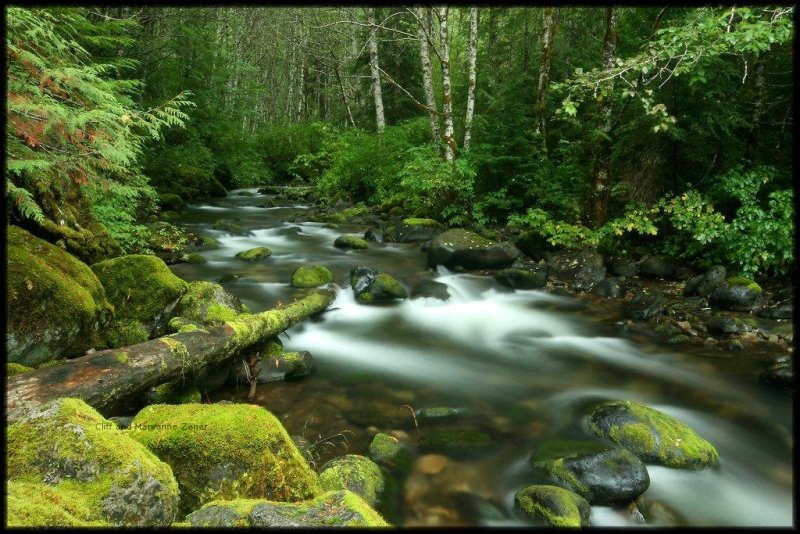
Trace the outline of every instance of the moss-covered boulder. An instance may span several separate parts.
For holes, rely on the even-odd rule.
[[[377,433],[374,437],[369,446],[368,451],[368,457],[378,464],[391,467],[408,460],[409,457],[407,451],[403,445],[399,443],[398,439],[387,434],[381,433]]]
[[[164,211],[170,210],[171,211],[177,211],[183,208],[185,204],[182,198],[178,195],[170,193],[163,193],[159,192],[158,197],[158,204],[160,208]]]
[[[713,307],[726,310],[739,311],[751,311],[760,307],[763,303],[763,293],[762,288],[755,282],[745,277],[737,276],[728,278],[725,284],[713,291],[709,297],[709,304]]]
[[[81,400],[68,398],[55,400],[19,414],[7,426],[7,480],[24,483],[43,484],[48,487],[38,494],[41,499],[57,498],[80,506],[81,511],[65,509],[81,521],[103,521],[113,525],[169,525],[174,520],[178,506],[178,486],[170,468],[143,445],[132,439],[112,422],[104,418]]]
[[[202,255],[196,252],[192,252],[184,255],[181,257],[181,261],[185,263],[194,264],[201,264],[207,262],[206,258]]]
[[[233,319],[240,313],[249,312],[248,308],[236,297],[227,292],[221,285],[212,282],[202,281],[188,283],[188,289],[178,302],[175,313],[184,319],[206,325],[217,325]]]
[[[84,496],[80,491],[66,489],[42,483],[37,483],[9,481],[6,490],[6,504],[7,510],[6,527],[93,527],[110,526],[107,522],[98,519],[94,510],[88,505]]]
[[[365,240],[355,236],[343,235],[336,238],[334,242],[334,246],[338,248],[364,249],[368,248],[368,244]]]
[[[319,483],[325,491],[349,490],[357,494],[373,507],[377,504],[385,487],[384,477],[378,465],[367,457],[351,454],[332,459],[323,466],[319,474]]]
[[[175,306],[188,287],[187,283],[173,274],[162,259],[149,255],[127,255],[97,263],[91,266],[92,270],[103,285],[109,300],[115,307],[115,316],[117,320],[123,319],[136,320],[148,327],[151,338],[163,334],[169,320],[173,315]]]
[[[197,387],[190,383],[181,379],[160,384],[151,388],[143,394],[143,398],[144,404],[180,404],[199,403],[202,401],[201,394]]]
[[[455,458],[468,458],[480,456],[489,453],[493,446],[491,436],[485,432],[469,429],[437,429],[424,434],[420,449],[424,452],[431,452],[440,453]]]
[[[23,373],[33,370],[33,368],[16,363],[7,363],[7,376],[12,376]]]
[[[669,415],[632,401],[615,401],[598,404],[592,409],[587,427],[589,433],[599,438],[608,440],[631,451],[645,462],[663,465],[670,467],[698,470],[719,464],[719,455],[714,446],[698,435],[692,429]]]
[[[420,409],[417,414],[417,419],[420,423],[427,424],[442,424],[455,422],[462,411],[456,408],[444,406],[437,406]]]
[[[321,286],[333,282],[333,274],[327,267],[320,265],[311,265],[309,266],[300,266],[293,274],[291,280],[292,287],[301,288],[312,288]]]
[[[348,491],[327,492],[315,499],[299,503],[289,503],[250,499],[241,499],[211,502],[186,517],[189,525],[195,527],[382,527],[389,526],[383,518],[356,494]]]
[[[394,240],[398,242],[421,242],[431,240],[443,230],[443,225],[433,219],[419,218],[406,218],[395,226]]]
[[[109,348],[119,348],[137,344],[148,340],[150,335],[150,328],[139,321],[134,319],[121,319],[113,322],[107,333],[107,343]]]
[[[89,267],[74,256],[16,226],[7,226],[7,302],[6,306],[7,328],[6,341],[7,361],[32,366],[61,357],[80,355],[88,349],[104,345],[105,327],[113,314],[113,307],[108,301],[104,287]]]
[[[219,219],[214,223],[213,227],[215,230],[219,230],[224,231],[233,235],[241,236],[244,235],[252,235],[252,232],[244,231],[241,226],[232,220],[226,219]]]
[[[440,234],[432,239],[428,251],[428,263],[432,266],[441,264],[449,268],[460,266],[466,269],[497,269],[510,266],[520,254],[519,250],[509,242],[495,242],[484,238],[473,232],[462,229],[453,229]]]
[[[255,498],[294,502],[316,497],[320,492],[317,476],[306,462],[277,418],[262,407],[244,404],[183,404],[179,405],[151,405],[140,411],[131,424],[129,435],[143,444],[171,466],[180,487],[181,511],[187,513],[214,499]]]
[[[359,266],[350,271],[350,280],[352,289],[357,302],[364,304],[368,304],[391,301],[397,299],[405,299],[407,295],[405,288],[388,273],[383,273],[363,266]]]
[[[560,487],[545,485],[533,485],[525,488],[515,495],[515,506],[530,517],[540,520],[550,526],[563,527],[585,527],[589,525],[590,505],[583,497]]]
[[[268,247],[256,247],[237,253],[235,256],[240,259],[246,261],[255,261],[267,258],[273,253]]]

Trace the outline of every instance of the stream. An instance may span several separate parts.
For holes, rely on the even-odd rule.
[[[648,465],[651,484],[644,497],[675,510],[688,526],[791,526],[793,521],[792,476],[792,396],[756,381],[762,358],[744,353],[731,356],[697,346],[666,347],[618,335],[612,325],[619,316],[619,305],[609,301],[604,307],[536,290],[514,291],[502,287],[489,277],[429,270],[418,243],[370,243],[367,250],[336,249],[332,241],[341,234],[362,235],[368,226],[286,222],[313,207],[301,205],[263,209],[266,195],[238,196],[239,190],[185,209],[177,223],[191,231],[218,239],[220,248],[202,252],[207,263],[170,266],[183,279],[217,281],[230,272],[245,278],[222,285],[256,313],[313,292],[289,286],[291,275],[300,265],[321,264],[333,271],[336,300],[320,318],[300,323],[280,336],[287,350],[311,351],[318,371],[299,380],[259,385],[255,401],[279,417],[291,435],[301,435],[315,446],[317,468],[331,457],[347,453],[364,454],[375,431],[392,432],[410,443],[413,457],[418,457],[413,410],[443,406],[457,408],[462,415],[453,428],[475,428],[492,436],[492,449],[478,459],[453,459],[435,476],[413,467],[404,484],[400,517],[389,520],[406,526],[483,525],[534,525],[533,521],[514,509],[514,494],[529,484],[549,482],[527,463],[532,453],[546,440],[587,439],[581,424],[589,406],[607,400],[634,400],[674,416],[715,445],[720,454],[720,467],[690,471]],[[349,271],[359,264],[389,273],[409,289],[421,280],[434,279],[448,285],[452,296],[448,302],[425,298],[372,306],[357,304],[347,283]],[[592,526],[639,525],[626,510],[593,505],[590,520]],[[268,246],[273,254],[265,260],[247,263],[233,256],[255,246]],[[246,384],[212,393],[211,400],[246,401]],[[254,236],[236,236],[213,229],[214,221],[230,218]],[[421,434],[435,427],[420,421]]]

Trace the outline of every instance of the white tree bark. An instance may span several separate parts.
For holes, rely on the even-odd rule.
[[[465,127],[464,142],[463,146],[465,151],[469,149],[471,138],[471,130],[474,112],[476,81],[477,40],[478,34],[478,9],[476,5],[471,8],[469,48],[469,79]]]
[[[378,133],[382,133],[385,128],[385,121],[380,78],[378,48],[377,39],[377,28],[375,21],[374,8],[368,8],[369,23],[371,28],[370,32],[369,41],[370,61],[369,59],[376,116],[376,128]]]
[[[425,26],[426,22],[430,22],[430,10],[422,7],[417,8],[418,28],[418,34],[423,77],[423,81],[426,103],[428,108],[433,139],[438,143],[441,139],[441,134],[437,108],[434,91],[428,36]]]
[[[441,50],[442,95],[443,109],[445,121],[445,129],[443,138],[445,145],[445,160],[451,163],[455,157],[455,149],[454,132],[452,108],[452,101],[449,58],[448,27],[448,7],[439,7]]]

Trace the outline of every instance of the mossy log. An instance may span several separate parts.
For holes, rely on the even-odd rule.
[[[73,397],[81,399],[105,416],[109,416],[131,404],[143,390],[178,377],[194,374],[204,367],[230,358],[262,341],[277,335],[303,319],[324,310],[334,300],[334,292],[318,291],[294,303],[257,314],[242,314],[218,326],[170,335],[123,348],[104,350],[70,360],[61,365],[12,376],[7,379],[7,411],[9,418],[13,418],[15,412],[38,405],[59,397]]]

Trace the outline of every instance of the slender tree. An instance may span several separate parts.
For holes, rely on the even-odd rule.
[[[445,6],[438,9],[440,28],[441,52],[442,99],[445,123],[445,129],[443,139],[445,146],[445,160],[451,163],[455,157],[455,147],[452,102],[450,71],[450,55],[448,37],[448,14],[449,8]]]
[[[432,69],[430,56],[429,37],[428,29],[431,15],[430,8],[416,7],[419,45],[425,96],[425,101],[428,109],[433,139],[438,143],[441,139],[441,134],[438,111],[434,93]]]
[[[546,152],[546,99],[549,86],[550,74],[553,52],[553,46],[556,32],[557,18],[557,10],[552,7],[546,7],[544,10],[544,28],[542,34],[542,44],[540,64],[535,104],[536,124],[535,130],[537,134],[541,135],[542,143],[542,147]]]
[[[476,73],[478,33],[478,10],[477,6],[472,6],[470,16],[469,61],[469,79],[467,103],[465,122],[464,147],[465,151],[469,149],[471,138],[471,132],[474,110],[475,101]]]
[[[369,44],[369,51],[370,57],[369,61],[372,80],[372,84],[376,121],[376,129],[381,134],[385,128],[385,121],[382,92],[380,78],[380,72],[378,50],[378,41],[377,32],[378,28],[375,22],[375,12],[374,8],[368,8],[368,19],[370,27]]]

